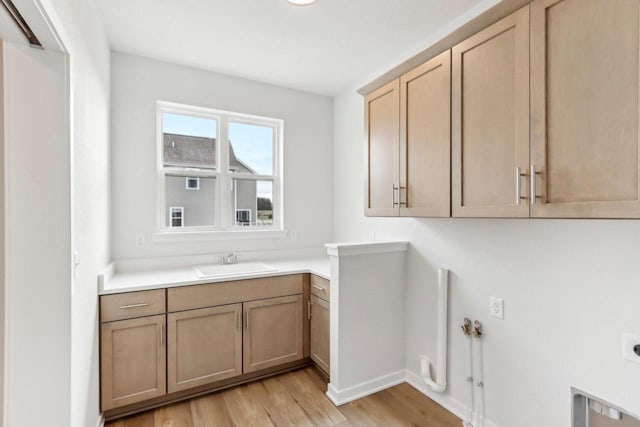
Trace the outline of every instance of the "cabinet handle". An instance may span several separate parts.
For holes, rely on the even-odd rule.
[[[160,347],[163,347],[163,343],[164,329],[164,324],[162,323],[160,323]]]
[[[522,177],[529,176],[525,173],[523,174],[520,167],[516,167],[516,205],[520,205],[522,200],[526,200],[528,198],[521,195],[522,191],[521,181]]]
[[[323,287],[316,284],[311,285],[316,289],[323,292],[326,292],[324,288]]]
[[[313,303],[310,301],[308,301],[308,320],[312,318],[312,309]]]
[[[133,304],[121,306],[118,308],[123,309],[127,309],[143,307],[149,306],[149,303],[139,303],[137,304]]]
[[[530,204],[533,205],[536,203],[536,199],[542,198],[541,197],[537,195],[536,184],[536,176],[540,174],[540,172],[536,172],[536,169],[534,164],[530,165]]]
[[[399,191],[399,187],[396,187],[395,184],[392,184],[392,207],[394,207],[398,206],[398,202],[396,202],[396,191]]]
[[[407,188],[402,186],[400,186],[399,189],[399,194],[400,206],[404,206],[407,207]],[[402,198],[402,190],[404,190],[405,196],[405,200],[403,203]]]
[[[249,329],[250,317],[250,312],[251,311],[247,310],[246,315],[246,327],[247,331]]]

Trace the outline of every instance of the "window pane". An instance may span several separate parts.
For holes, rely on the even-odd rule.
[[[235,173],[245,173],[267,175],[272,175],[274,168],[273,162],[274,132],[272,127],[241,123],[230,122],[228,126],[230,147],[229,154],[229,171]]]
[[[164,166],[190,167],[216,169],[216,147],[217,123],[216,119],[211,119],[168,113],[162,113],[163,148]]]
[[[173,227],[213,226],[215,223],[215,195],[216,183],[215,178],[203,177],[198,177],[199,185],[199,189],[187,188],[186,183],[193,179],[192,177],[182,176],[173,176],[167,175],[165,181],[165,197],[166,227]]]
[[[267,180],[237,179],[233,179],[232,202],[232,217],[235,221],[235,226],[271,226],[274,224],[273,209],[273,181]]]

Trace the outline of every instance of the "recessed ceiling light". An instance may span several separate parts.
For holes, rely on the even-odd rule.
[[[289,3],[296,5],[310,5],[316,2],[318,0],[288,0]]]

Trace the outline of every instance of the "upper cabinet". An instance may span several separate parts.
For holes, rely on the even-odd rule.
[[[636,0],[536,0],[531,6],[531,163],[535,169],[535,197],[531,212],[532,217],[623,218],[640,218],[639,183],[639,68],[640,36],[639,32],[640,2]]]
[[[399,210],[398,158],[399,154],[399,80],[395,80],[367,96],[365,100],[366,154],[365,164],[366,168],[365,189],[365,214],[369,216],[398,216]]]
[[[366,134],[366,168],[365,215],[372,216],[450,217],[450,104],[451,62],[450,52],[447,51],[367,96],[365,100]]]
[[[452,214],[457,217],[529,217],[529,211],[524,174],[529,166],[529,9],[525,7],[452,48]]]
[[[366,97],[367,149],[367,215],[483,217],[544,218],[640,218],[640,0],[534,0],[530,4],[457,44],[451,49]]]
[[[450,217],[450,160],[451,144],[450,121],[451,53],[447,51],[442,54],[402,76],[400,80],[400,166],[399,191],[400,215],[416,217]]]

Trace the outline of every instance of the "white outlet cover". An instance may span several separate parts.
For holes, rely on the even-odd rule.
[[[637,363],[640,363],[640,356],[634,353],[633,348],[636,345],[640,345],[640,335],[633,334],[629,333],[623,333],[623,337],[622,342],[623,343],[622,348],[623,358],[626,360]]]
[[[490,302],[490,315],[493,317],[500,319],[504,319],[504,300],[503,298],[491,297]]]

